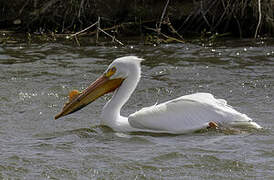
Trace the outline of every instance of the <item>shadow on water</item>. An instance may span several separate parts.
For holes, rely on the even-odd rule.
[[[258,129],[242,127],[224,128],[210,128],[198,130],[194,132],[187,133],[181,134],[159,133],[143,132],[117,132],[114,131],[110,128],[106,126],[100,125],[96,125],[89,128],[82,128],[71,130],[59,131],[50,133],[36,134],[33,137],[39,140],[51,140],[57,138],[66,136],[75,135],[80,138],[93,138],[97,136],[114,136],[122,138],[134,138],[139,136],[144,137],[148,136],[149,137],[166,137],[191,136],[195,135],[196,136],[205,136],[232,135],[249,134],[253,134],[257,133],[264,134],[268,132],[270,130],[264,129]]]
[[[71,130],[59,131],[50,133],[36,134],[34,136],[35,138],[43,140],[49,140],[57,138],[71,135],[75,135],[80,138],[92,138],[92,137],[100,135],[104,133],[108,133],[113,132],[111,129],[105,126],[99,125],[94,126],[89,128],[82,128]]]

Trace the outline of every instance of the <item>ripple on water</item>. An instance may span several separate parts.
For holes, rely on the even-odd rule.
[[[263,179],[273,179],[273,135],[273,105],[272,96],[274,89],[273,83],[274,73],[273,69],[274,59],[273,43],[256,43],[244,40],[240,41],[228,41],[201,46],[197,44],[173,44],[154,46],[146,46],[139,44],[122,47],[98,46],[88,46],[78,47],[56,43],[34,44],[17,44],[0,47],[0,84],[1,88],[0,95],[0,132],[1,136],[0,141],[0,179],[132,179]],[[266,129],[259,131],[243,131],[239,132],[221,131],[202,131],[195,133],[176,136],[164,134],[132,133],[117,133],[107,128],[93,126],[99,124],[101,110],[106,101],[110,99],[110,95],[105,96],[82,110],[57,121],[53,120],[54,115],[59,111],[67,100],[67,94],[72,89],[83,89],[99,76],[113,59],[125,55],[136,55],[146,59],[142,64],[142,78],[136,90],[121,112],[126,115],[147,106],[190,93],[199,92],[211,92],[218,98],[224,98],[231,105],[240,111],[247,114]]]

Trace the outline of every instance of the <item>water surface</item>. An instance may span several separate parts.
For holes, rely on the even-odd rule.
[[[256,41],[242,40],[221,42],[216,45],[180,44],[174,44],[154,46],[147,46],[136,44],[120,47],[110,46],[106,47],[88,46],[78,47],[56,43],[32,44],[17,44],[0,46],[0,179],[153,179],[274,179],[274,103],[273,99],[274,85],[274,40]],[[236,133],[230,133],[215,131],[210,131],[181,135],[130,134],[116,133],[107,128],[100,127],[100,113],[104,104],[112,95],[107,95],[99,99],[79,112],[56,121],[52,119],[61,109],[69,91],[73,89],[83,89],[99,76],[115,58],[127,55],[136,55],[145,59],[142,65],[142,78],[136,90],[122,111],[125,116],[143,107],[155,104],[187,94],[198,92],[208,92],[213,94],[218,98],[223,98],[239,111],[245,113],[265,128],[260,131],[249,130]]]

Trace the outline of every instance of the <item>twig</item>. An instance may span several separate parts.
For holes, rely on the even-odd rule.
[[[83,32],[84,32],[89,29],[96,25],[98,22],[99,21],[95,22],[95,23],[80,31],[70,35],[71,36],[75,36]]]
[[[75,40],[78,46],[80,46],[80,43],[76,35],[75,37],[74,35],[75,39]]]
[[[218,21],[216,21],[218,22],[214,24],[213,30],[215,30],[220,24],[223,20],[223,19],[225,16],[226,14],[227,16],[227,11],[229,7],[229,0],[226,6],[223,0],[222,0],[222,4],[224,9],[222,15],[220,16]]]
[[[43,6],[39,12],[39,14],[44,14],[49,8],[53,8],[54,7],[50,7],[59,1],[61,0],[52,0],[50,1]]]
[[[19,17],[22,13],[24,9],[27,5],[29,2],[29,0],[27,0],[23,6],[19,11],[19,15],[18,15]]]
[[[80,6],[78,12],[78,18],[80,21],[81,13],[82,9],[85,9],[83,8],[84,0],[82,0],[80,4]]]
[[[273,17],[272,19],[269,15],[266,15],[266,19],[272,21],[274,21]]]
[[[183,39],[183,38],[175,29],[172,25],[170,21],[169,17],[167,17],[167,24],[171,31],[171,33],[176,34],[179,38]]]
[[[161,32],[160,31],[160,35],[161,35],[167,39],[167,40],[171,40],[181,43],[186,43],[182,40],[180,40],[176,38],[169,36]],[[144,26],[146,27],[144,28],[152,31],[157,32],[157,29],[152,28]]]
[[[112,38],[113,41],[115,41],[121,45],[125,45],[123,43],[118,40],[113,36],[108,33],[102,29],[98,27],[97,27],[99,30],[108,36]]]
[[[167,39],[166,41],[170,40],[175,41],[181,43],[186,43],[182,40],[180,40],[176,38],[169,36],[163,33],[160,34],[163,36]]]
[[[161,25],[163,21],[164,16],[166,12],[167,6],[168,8],[169,0],[167,0],[166,4],[163,10],[159,24],[158,28],[156,24],[157,33],[160,34],[161,30]]]
[[[201,9],[201,13],[204,20],[209,27],[212,28],[212,27],[207,19],[205,15],[206,15],[207,11],[205,14],[203,6],[203,1],[200,2]]]
[[[100,30],[99,32],[100,24],[100,17],[98,17],[97,24],[96,37],[96,45],[99,41],[99,34]]]
[[[239,31],[240,38],[242,38],[242,33],[240,21],[238,20],[236,16],[234,16],[235,19],[237,23]]]
[[[260,29],[262,15],[261,14],[261,0],[258,0],[258,6],[259,18],[255,33],[254,38],[257,38],[259,27]]]

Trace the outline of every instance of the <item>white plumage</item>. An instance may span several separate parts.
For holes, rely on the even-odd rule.
[[[238,112],[230,106],[226,104],[226,101],[222,99],[215,99],[212,94],[206,93],[196,93],[189,95],[183,96],[173,100],[154,106],[144,108],[139,111],[132,114],[128,117],[129,124],[133,127],[141,129],[149,129],[155,131],[161,131],[176,134],[189,132],[197,130],[208,127],[210,122],[214,122],[220,126],[228,126],[243,125],[245,121],[247,125],[252,125],[252,121],[249,117],[244,114]],[[260,126],[255,125],[256,129]]]
[[[144,108],[126,117],[120,115],[120,111],[123,106],[128,100],[138,84],[141,74],[141,64],[142,59],[134,56],[126,56],[115,60],[110,64],[104,75],[99,78],[88,88],[75,98],[73,97],[71,102],[67,103],[60,114],[55,117],[56,119],[62,116],[75,112],[98,98],[104,94],[112,91],[116,89],[111,100],[108,101],[104,107],[102,113],[102,119],[101,124],[111,127],[114,131],[129,132],[144,132],[165,133],[178,134],[191,132],[212,126],[210,124],[222,127],[229,127],[236,126],[257,128],[261,128],[258,124],[253,121],[248,116],[237,111],[227,104],[226,100],[220,99],[216,99],[212,94],[206,93],[198,93],[182,96],[176,99],[172,100],[156,105]]]
[[[253,122],[248,116],[237,111],[227,104],[225,100],[221,99],[215,99],[213,95],[208,93],[197,93],[183,96],[170,101],[144,108],[132,114],[127,118],[120,115],[120,110],[124,104],[128,99],[134,90],[140,78],[141,71],[140,66],[141,59],[133,56],[118,58],[110,65],[108,69],[115,67],[117,68],[117,75],[113,78],[122,77],[126,79],[118,89],[117,89],[112,98],[105,106],[102,113],[102,117],[103,119],[102,124],[109,126],[117,131],[125,131],[129,132],[136,131],[153,132],[179,134],[190,132],[208,127],[210,122],[214,122],[219,125],[224,126],[246,125],[256,128],[260,128],[260,126]],[[124,75],[119,76],[119,72]]]

